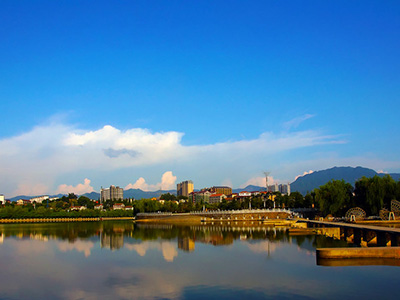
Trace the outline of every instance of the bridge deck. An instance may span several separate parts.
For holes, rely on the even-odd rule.
[[[382,226],[378,226],[363,224],[346,223],[340,222],[319,221],[310,220],[306,220],[307,223],[323,225],[328,226],[339,227],[354,228],[359,229],[372,230],[377,232],[381,232],[392,233],[400,234],[400,228],[386,227]]]

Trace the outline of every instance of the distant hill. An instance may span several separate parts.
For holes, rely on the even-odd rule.
[[[316,188],[320,186],[325,184],[331,180],[343,180],[353,185],[354,186],[355,182],[364,176],[367,177],[372,177],[376,175],[383,176],[387,174],[378,173],[372,169],[361,167],[334,167],[329,169],[314,172],[298,178],[293,182],[291,184],[291,191],[297,191],[304,195]],[[394,173],[390,174],[394,180],[400,180],[400,174]]]
[[[233,193],[239,193],[243,191],[251,192],[256,191],[262,191],[266,189],[267,188],[253,185],[249,185],[244,188],[233,189],[232,192]]]
[[[100,199],[100,193],[94,192],[90,192],[92,193],[86,193],[81,196],[85,196],[89,198],[89,199],[96,200]]]

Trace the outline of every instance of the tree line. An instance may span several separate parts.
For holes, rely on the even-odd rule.
[[[150,199],[133,200],[129,199],[119,200],[108,200],[103,203],[104,212],[93,208],[97,203],[84,196],[77,197],[74,193],[52,201],[45,201],[41,204],[31,204],[20,206],[13,204],[8,204],[0,208],[0,218],[64,217],[113,217],[132,216],[142,212],[175,212],[179,213],[204,210],[235,210],[252,208],[257,209],[278,207],[279,208],[314,208],[318,210],[324,215],[330,214],[337,217],[343,217],[347,210],[353,207],[360,207],[366,211],[367,215],[378,215],[381,208],[390,210],[391,200],[400,199],[400,181],[396,182],[389,174],[382,177],[376,175],[371,178],[363,177],[355,183],[354,187],[343,180],[332,180],[309,193],[304,196],[298,192],[293,192],[289,195],[283,195],[279,192],[271,193],[267,197],[263,195],[255,195],[248,198],[234,199],[229,202],[225,199],[218,203],[208,203],[202,202],[194,203],[187,201],[187,197],[177,197],[171,194],[163,194],[160,198],[163,202]],[[112,210],[113,205],[118,202],[133,206],[133,210],[128,211],[122,210]],[[87,209],[80,211],[71,211],[71,206],[86,206]]]
[[[316,189],[311,194],[312,198],[314,199],[317,206],[324,215],[330,214],[339,217],[344,216],[347,210],[353,207],[361,207],[369,216],[378,215],[381,209],[386,209],[390,210],[391,206],[391,201],[400,199],[400,181],[396,182],[389,174],[382,177],[376,175],[372,178],[362,177],[360,180],[356,181],[354,187],[343,180],[332,180]]]

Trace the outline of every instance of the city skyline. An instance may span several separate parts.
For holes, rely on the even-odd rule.
[[[136,187],[144,190],[175,189],[178,182],[190,179],[199,187],[218,185],[244,187],[248,184],[265,186],[264,171],[270,171],[270,183],[291,183],[300,175],[337,166],[362,166],[381,172],[400,172],[398,112],[400,105],[400,42],[397,37],[400,29],[400,5],[397,1],[321,2],[307,1],[284,3],[273,1],[254,1],[246,3],[240,1],[188,2],[140,1],[112,4],[107,1],[54,3],[50,1],[1,1],[0,6],[0,65],[0,111],[0,193],[7,196],[52,194],[74,192],[80,195],[114,183],[125,189]]]

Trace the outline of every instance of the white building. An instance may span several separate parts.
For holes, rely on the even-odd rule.
[[[33,198],[30,199],[32,203],[36,202],[37,203],[42,203],[44,201],[49,200],[49,196],[48,195],[45,195],[41,196]]]
[[[117,186],[111,185],[110,188],[103,189],[102,187],[100,194],[101,194],[101,203],[108,200],[123,200],[123,188],[121,188]]]
[[[3,194],[0,194],[0,204],[4,205],[6,203],[5,198]]]
[[[251,192],[243,191],[239,193],[239,197],[251,197]]]

